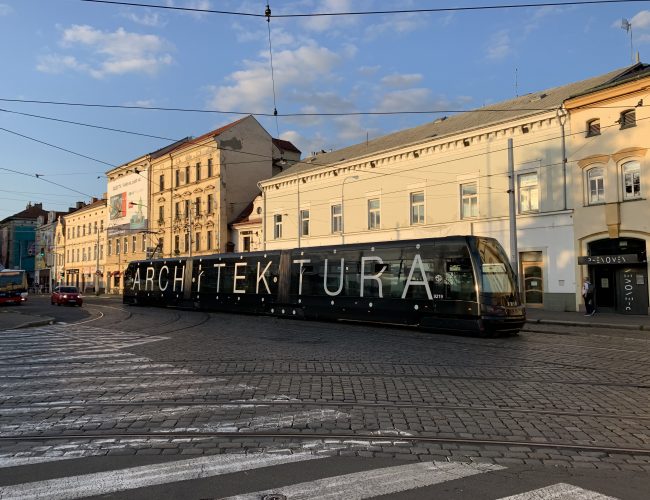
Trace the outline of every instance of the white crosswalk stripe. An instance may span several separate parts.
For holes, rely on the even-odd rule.
[[[382,495],[391,494],[463,478],[470,476],[505,469],[501,466],[490,464],[473,464],[446,462],[422,462],[413,464],[390,467],[326,478],[314,481],[301,483],[290,486],[267,491],[259,491],[230,497],[224,500],[255,500],[271,494],[281,494],[293,500],[310,499],[316,498],[336,500],[344,498],[348,500],[364,499]]]
[[[608,496],[572,485],[563,483],[558,483],[551,486],[534,490],[519,494],[502,498],[498,500],[618,500],[614,497]]]
[[[3,500],[28,498],[35,500],[43,499],[54,500],[72,499],[105,494],[145,487],[195,479],[205,478],[219,475],[281,464],[324,458],[325,457],[306,453],[300,453],[291,455],[263,455],[259,456],[218,455],[111,471],[48,480],[9,486],[0,487],[0,496]]]

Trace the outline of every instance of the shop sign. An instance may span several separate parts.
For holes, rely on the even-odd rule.
[[[584,256],[578,256],[578,265],[597,265],[620,264],[639,263],[638,254],[621,254],[619,255]]]

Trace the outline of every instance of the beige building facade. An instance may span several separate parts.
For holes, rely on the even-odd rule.
[[[336,151],[311,156],[293,167],[262,183],[262,248],[271,249],[363,242],[401,240],[467,234],[496,237],[511,256],[527,306],[556,310],[576,310],[580,296],[573,216],[577,200],[572,194],[583,185],[567,167],[570,125],[568,112],[562,107],[565,99],[610,82],[621,74],[621,70],[587,80],[531,94],[466,113],[440,118],[430,123]],[[510,245],[513,222],[516,222],[516,250]],[[515,218],[510,217],[510,202],[515,206]]]
[[[60,284],[76,286],[83,292],[100,292],[106,288],[105,268],[106,264],[106,235],[107,203],[105,199],[98,200],[94,199],[91,203],[61,217],[55,233],[55,253],[60,257],[61,265],[56,261],[56,267]]]
[[[587,276],[595,286],[596,310],[629,314],[648,314],[648,268],[646,256],[650,243],[650,201],[648,197],[650,190],[650,128],[647,96],[650,89],[650,66],[637,64],[605,84],[572,97],[564,103],[570,115],[571,131],[569,146],[571,154],[569,163],[575,183],[573,191],[575,243],[577,258],[576,281],[580,283]]]

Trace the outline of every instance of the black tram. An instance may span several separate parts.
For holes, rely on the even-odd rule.
[[[525,314],[514,274],[503,249],[496,239],[470,236],[450,237],[265,251],[137,261],[131,262],[125,273],[123,303],[165,306],[310,319],[359,321],[408,325],[437,330],[486,333],[516,333],[525,322]]]

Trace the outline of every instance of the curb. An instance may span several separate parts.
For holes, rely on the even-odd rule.
[[[594,328],[609,328],[623,330],[646,331],[650,330],[650,326],[644,325],[613,324],[603,323],[592,323],[577,321],[554,320],[536,319],[527,319],[526,324],[543,324],[563,326],[570,326]]]
[[[44,326],[51,325],[55,323],[55,319],[51,317],[44,317],[43,319],[26,322],[18,325],[12,329],[19,329],[33,327]]]

